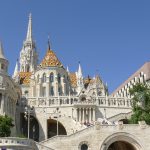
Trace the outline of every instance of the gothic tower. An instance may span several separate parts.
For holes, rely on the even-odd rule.
[[[23,46],[20,53],[20,61],[19,59],[20,67],[20,72],[31,72],[35,71],[37,66],[38,60],[38,55],[37,55],[35,43],[32,36],[32,17],[30,13],[29,18],[29,20],[27,34],[26,39],[23,43]]]
[[[8,61],[5,57],[3,51],[3,47],[1,41],[0,43],[0,71],[6,74],[7,74],[8,66]]]

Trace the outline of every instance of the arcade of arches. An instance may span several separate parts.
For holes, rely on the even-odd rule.
[[[52,119],[48,119],[47,121],[47,125],[48,131],[47,129],[48,133],[48,138],[50,138],[57,135],[57,120]],[[58,135],[67,135],[66,129],[64,127],[59,121],[58,123]]]
[[[108,149],[106,150],[136,150],[136,148],[134,146],[127,142],[123,141],[117,141],[113,143],[108,147]]]

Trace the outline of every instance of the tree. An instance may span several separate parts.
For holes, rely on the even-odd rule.
[[[0,116],[0,137],[6,137],[10,136],[11,132],[11,127],[13,127],[12,120],[13,122],[12,118],[11,118],[7,116]]]
[[[131,123],[138,123],[138,121],[142,121],[143,120],[148,124],[150,124],[150,87],[146,84],[137,83],[137,84],[133,86],[133,88],[129,90],[130,94],[133,98],[131,99],[133,100],[132,105],[133,115],[132,115],[130,120],[128,121]]]

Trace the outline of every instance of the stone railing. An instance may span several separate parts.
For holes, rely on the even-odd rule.
[[[131,100],[132,99],[120,97],[104,97],[100,96],[96,97],[91,97],[91,99],[87,99],[83,101],[79,100],[79,97],[75,96],[62,96],[56,97],[52,96],[50,97],[37,97],[39,98],[33,97],[29,97],[28,100],[24,98],[22,99],[21,104],[22,105],[28,105],[38,107],[48,107],[67,106],[88,105],[92,105],[104,107],[122,107],[131,108],[132,103]]]
[[[22,138],[12,137],[0,137],[0,149],[2,147],[6,147],[7,149],[7,147],[11,148],[18,147],[22,147],[27,150],[30,149],[36,150],[37,149],[36,146],[35,142],[33,140],[29,139]]]
[[[38,150],[55,150],[53,149],[48,147],[43,145],[44,144],[38,143],[36,141],[36,143]]]

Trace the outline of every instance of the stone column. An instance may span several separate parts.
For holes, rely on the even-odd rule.
[[[40,116],[42,117],[38,118],[39,124],[39,141],[46,140],[48,136],[48,132],[47,134],[48,131],[47,130],[48,127],[47,126],[47,121],[46,117]],[[42,115],[43,115],[43,114],[42,113]]]
[[[81,124],[81,108],[79,108],[79,121]]]
[[[47,80],[46,85],[46,97],[48,98],[50,94],[49,95],[50,91],[49,82]]]
[[[93,121],[95,121],[95,108],[93,108]]]
[[[85,111],[84,110],[86,109],[82,108],[83,111],[82,112],[83,116],[82,114],[82,123],[86,122],[85,121]]]
[[[89,122],[90,124],[92,119],[91,118],[91,108],[89,108]]]
[[[87,123],[89,119],[87,118],[89,117],[88,112],[88,108],[84,109],[86,110],[85,113],[86,119],[86,123]]]

